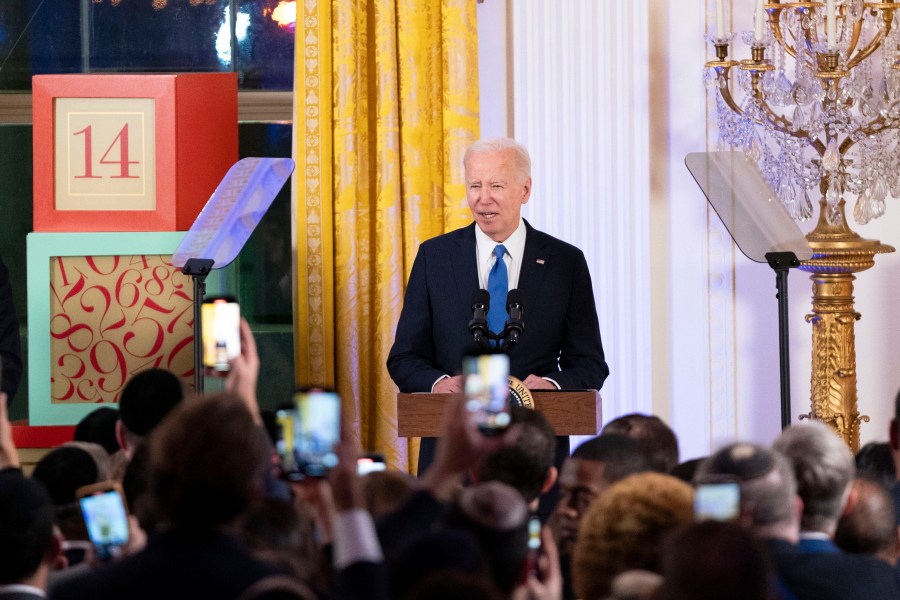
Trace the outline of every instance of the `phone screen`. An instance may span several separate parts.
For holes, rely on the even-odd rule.
[[[542,524],[539,517],[533,515],[528,522],[528,536],[526,560],[523,581],[527,581],[530,574],[539,575],[538,562],[541,551],[541,530]]]
[[[383,460],[378,460],[371,457],[360,457],[357,462],[357,475],[365,475],[374,472],[385,471],[387,466]]]
[[[509,357],[505,354],[485,354],[485,355],[466,357],[463,361],[464,390],[467,410],[474,414],[478,428],[486,435],[496,434],[506,429],[510,423],[509,392]]]
[[[228,371],[230,367],[230,361],[239,356],[241,351],[240,344],[240,311],[239,304],[231,296],[205,299],[201,309],[203,357],[203,366],[220,371]]]
[[[709,483],[699,483],[694,489],[694,507],[695,521],[708,520],[730,521],[736,519],[740,512],[740,490],[738,482],[711,482]]]
[[[121,493],[116,489],[108,489],[83,496],[79,500],[90,539],[94,546],[98,557],[104,559],[114,556],[120,547],[128,542],[128,520],[127,513]]]
[[[276,448],[281,458],[283,472],[288,479],[298,479],[324,476],[338,461],[335,448],[340,439],[340,398],[336,393],[321,391],[311,391],[296,393],[294,408],[276,411],[276,421],[278,425],[278,439]]]

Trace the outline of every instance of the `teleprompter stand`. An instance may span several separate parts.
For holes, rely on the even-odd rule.
[[[241,159],[230,168],[202,210],[173,256],[171,263],[193,279],[194,382],[196,393],[202,393],[204,388],[202,349],[202,325],[201,308],[205,293],[205,279],[213,268],[220,269],[229,265],[236,257],[293,171],[295,162],[288,158],[251,158]]]
[[[193,284],[193,315],[194,355],[194,379],[196,393],[201,394],[204,390],[204,385],[202,365],[202,345],[196,341],[202,339],[201,316],[201,309],[202,301],[205,295],[205,279],[210,272],[215,262],[211,259],[199,259],[193,258],[187,260],[182,268],[182,273],[191,276]]]
[[[801,262],[812,258],[813,251],[787,210],[777,198],[755,163],[742,153],[736,152],[689,153],[685,159],[686,165],[741,252],[748,258],[756,262],[767,263],[775,271],[778,305],[781,408],[781,426],[786,429],[791,423],[788,308],[788,269],[800,266]]]

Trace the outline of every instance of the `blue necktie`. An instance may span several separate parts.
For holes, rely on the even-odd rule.
[[[487,318],[489,330],[497,334],[502,333],[507,318],[506,303],[508,291],[508,277],[507,268],[503,258],[506,253],[506,249],[502,244],[498,244],[494,250],[496,260],[489,273],[487,285],[487,290],[490,295],[490,307]]]

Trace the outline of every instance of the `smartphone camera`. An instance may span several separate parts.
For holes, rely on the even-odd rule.
[[[476,424],[481,432],[486,435],[496,435],[506,430],[511,423],[509,400],[509,357],[505,354],[487,354],[467,357],[463,359],[463,374],[465,399],[467,410],[474,415]]]
[[[339,462],[335,450],[340,438],[340,398],[335,392],[317,391],[298,392],[295,396],[293,406],[276,412],[276,418],[278,437],[276,448],[281,459],[283,475],[290,480],[298,480],[310,477],[322,477],[333,467]]]
[[[240,306],[232,296],[206,298],[201,307],[203,362],[205,367],[224,372],[230,370],[230,361],[240,356],[241,351],[240,342]]]
[[[122,490],[117,482],[103,482],[78,489],[76,494],[80,505],[90,539],[93,545],[95,556],[101,560],[108,560],[120,555],[122,549],[129,539],[129,529],[128,514]]]
[[[737,481],[716,481],[714,482],[701,482],[696,485],[694,492],[694,515],[696,521],[710,520],[727,521],[733,521],[737,519],[740,513],[740,487]]]

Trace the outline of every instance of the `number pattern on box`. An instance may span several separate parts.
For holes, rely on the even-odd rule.
[[[191,280],[171,265],[170,256],[139,255],[129,256],[75,257],[51,257],[50,290],[51,403],[117,403],[122,388],[133,374],[151,367],[164,368],[172,371],[188,383],[193,376],[193,294]]]

